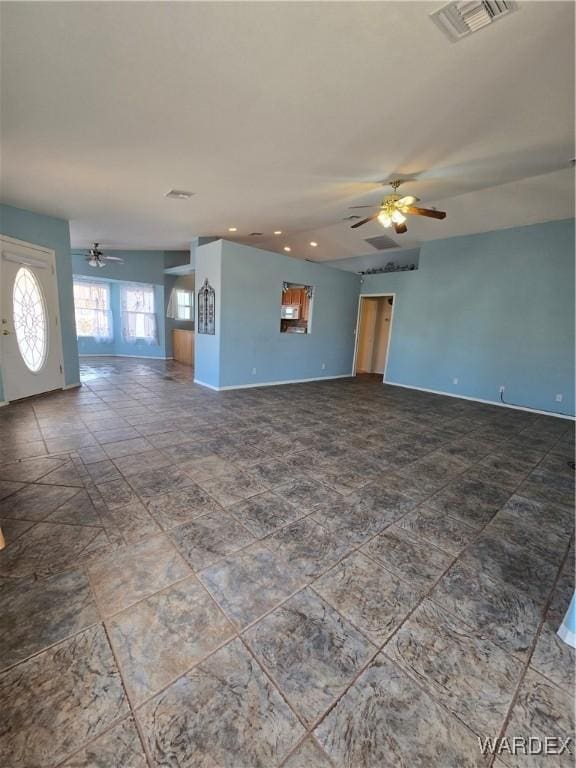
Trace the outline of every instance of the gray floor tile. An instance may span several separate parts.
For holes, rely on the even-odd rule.
[[[477,740],[464,725],[450,715],[390,660],[381,654],[358,679],[315,730],[314,734],[335,765],[342,768],[397,768],[402,765],[414,768],[474,768],[488,765],[479,752]]]
[[[128,705],[104,630],[100,625],[96,625],[0,675],[0,708],[3,713],[3,726],[0,738],[0,764],[14,768],[42,768],[59,763],[71,753],[128,712]]]
[[[138,703],[148,698],[176,678],[188,670],[234,634],[234,629],[196,578],[192,576],[146,599],[114,616],[108,623],[109,634],[123,677],[133,701]]]
[[[248,766],[272,767],[278,765],[304,734],[303,727],[240,641],[235,640],[214,654],[140,709],[138,714],[153,761],[161,765],[168,753],[173,764],[183,768],[195,768],[200,765],[233,768]]]
[[[99,528],[47,523],[41,522],[32,527],[3,551],[0,558],[0,576],[18,578],[34,575],[41,578],[71,568],[84,550],[99,533]]]
[[[17,583],[2,593],[2,621],[7,630],[0,635],[0,668],[3,669],[23,660],[98,621],[98,614],[92,593],[86,576],[78,571],[69,571],[48,578],[33,582],[25,589]]]
[[[276,494],[280,496],[303,512],[309,512],[314,510],[318,505],[334,503],[340,500],[341,496],[334,490],[327,486],[310,479],[296,479],[282,485],[276,486],[274,490]]]
[[[520,495],[513,495],[502,508],[502,510],[516,517],[518,521],[542,528],[544,526],[549,530],[560,536],[570,537],[574,532],[574,518],[573,511],[544,501],[537,501],[533,499],[528,499]]]
[[[143,497],[149,497],[158,494],[173,492],[194,484],[192,479],[176,466],[168,466],[129,476],[128,481],[136,493]]]
[[[281,497],[272,492],[267,492],[252,497],[245,501],[231,506],[228,511],[237,519],[258,539],[266,536],[283,526],[295,521],[302,516],[302,511]]]
[[[144,438],[140,437],[136,437],[131,439],[123,440],[116,442],[110,442],[103,445],[103,450],[110,459],[114,459],[132,454],[148,451],[152,449],[151,444]]]
[[[365,546],[363,550],[383,565],[415,588],[431,587],[450,564],[453,557],[401,528],[395,525],[388,528]]]
[[[557,738],[562,745],[568,737],[573,739],[575,725],[574,718],[573,697],[537,673],[529,669],[527,672],[515,702],[505,734],[507,738],[522,737],[527,740],[531,737],[543,740],[547,738]],[[558,768],[571,768],[574,764],[574,756],[567,750],[560,754],[553,756],[541,754],[528,756],[520,754],[515,755],[501,754],[502,761],[513,768],[548,768],[552,764]]]
[[[375,508],[368,504],[355,493],[332,502],[320,504],[314,511],[312,518],[332,533],[336,539],[354,545],[360,544],[385,528],[390,522],[388,514],[377,507]]]
[[[186,560],[196,571],[208,566],[254,541],[254,537],[239,523],[230,515],[223,511],[217,511],[202,516],[174,528],[170,532],[171,537]]]
[[[384,652],[422,684],[434,699],[443,705],[481,737],[487,734],[497,734],[504,721],[523,668],[523,664],[492,643],[488,637],[471,628],[430,601],[425,600],[384,647]]]
[[[452,482],[428,500],[426,504],[461,520],[467,524],[477,528],[481,528],[486,525],[510,496],[510,492],[494,485],[465,477]]]
[[[414,588],[361,553],[357,552],[347,557],[313,583],[313,589],[317,592],[343,616],[348,619],[367,637],[378,646],[382,645],[418,602],[422,595],[422,591]]]
[[[551,620],[544,623],[536,644],[530,663],[531,667],[557,685],[572,694],[575,686],[576,650],[558,637],[557,631],[560,625],[559,620]]]
[[[121,547],[98,559],[89,566],[88,571],[91,584],[95,592],[100,609],[105,616],[115,613],[189,575],[191,571],[182,558],[165,536],[159,535],[128,546]]]
[[[527,656],[542,617],[541,607],[528,596],[508,585],[497,582],[486,573],[458,561],[440,581],[431,594],[432,599],[459,617],[470,626],[486,634],[509,652],[524,660]]]
[[[211,496],[223,506],[227,507],[267,490],[266,486],[259,482],[253,477],[246,472],[237,470],[223,475],[218,475],[211,478],[200,480],[198,484]]]
[[[349,551],[350,546],[337,540],[320,525],[309,519],[302,519],[280,530],[265,540],[266,545],[283,556],[291,567],[299,571],[308,579],[315,578],[344,556]]]
[[[112,728],[62,764],[62,768],[147,768],[147,763],[143,748],[133,720],[128,718]]]
[[[141,474],[148,471],[161,469],[163,467],[167,467],[172,464],[171,460],[160,451],[154,450],[147,451],[118,457],[113,460],[114,465],[124,477],[129,477],[133,475]]]
[[[206,514],[222,512],[221,507],[203,490],[196,484],[192,483],[181,490],[164,494],[155,495],[145,499],[145,503],[149,511],[162,527],[167,530]]]
[[[442,513],[437,509],[424,505],[415,510],[411,511],[400,520],[398,525],[418,537],[431,543],[449,554],[458,555],[476,536],[476,529],[458,519]]]
[[[544,604],[553,586],[559,567],[540,557],[528,549],[509,542],[500,538],[496,532],[493,536],[487,531],[466,550],[462,557],[462,563],[485,573],[491,577],[526,594],[540,604]]]
[[[322,715],[370,659],[376,650],[359,632],[333,609],[313,593],[307,590],[294,596],[246,632],[246,640],[294,708],[309,725]]]
[[[25,486],[20,490],[0,502],[0,516],[8,518],[21,519],[36,521],[42,520],[59,507],[78,493],[78,488],[59,486],[46,486],[33,484]]]
[[[297,572],[292,570],[282,558],[259,542],[199,572],[200,579],[204,582],[215,599],[229,617],[240,627],[244,627],[272,609],[304,584],[304,578]]]
[[[312,737],[308,737],[298,748],[283,765],[282,768],[333,768],[333,764],[329,759],[326,754],[318,745]]]

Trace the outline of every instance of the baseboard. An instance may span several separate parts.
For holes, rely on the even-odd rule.
[[[415,390],[433,394],[441,395],[494,406],[554,417],[568,420],[575,421],[576,417],[566,414],[562,414],[515,405],[458,394],[427,388],[384,380],[383,383],[388,385]]]
[[[222,387],[216,387],[196,379],[194,379],[194,383],[208,388],[215,391],[222,391],[253,388],[262,387],[314,382],[346,378],[351,378],[352,374],[344,374],[342,375],[316,377],[312,378],[288,380],[265,382],[261,382],[250,384],[234,385],[230,385]]]
[[[146,360],[172,360],[173,357],[150,356],[136,355],[112,354],[85,354],[83,353],[78,356],[82,358],[93,357],[107,357],[130,358],[134,358]]]
[[[0,407],[6,406],[9,405],[9,401],[0,401]]]
[[[83,385],[79,382],[75,382],[77,383],[74,383],[62,386],[62,390],[67,390],[80,387]]]
[[[217,387],[201,381],[197,379],[194,379],[193,382],[194,383],[214,391],[220,391],[221,388]]]

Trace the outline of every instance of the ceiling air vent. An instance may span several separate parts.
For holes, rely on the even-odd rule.
[[[487,26],[517,9],[517,3],[510,0],[458,0],[449,4],[429,15],[435,24],[446,34],[451,41],[457,41]]]
[[[173,189],[168,192],[164,195],[168,198],[177,199],[188,199],[192,197],[195,193],[182,190]]]
[[[365,242],[372,246],[374,248],[378,250],[385,250],[398,247],[397,243],[386,235],[377,236],[365,239]]]

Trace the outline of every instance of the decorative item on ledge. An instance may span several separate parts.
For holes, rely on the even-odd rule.
[[[359,272],[359,274],[364,275],[378,274],[385,273],[401,271],[412,271],[418,269],[417,265],[413,264],[409,264],[399,265],[394,262],[388,262],[384,267],[372,268]]]
[[[309,285],[302,285],[288,282],[284,281],[283,286],[282,292],[285,293],[292,289],[303,289],[305,292],[308,299],[312,299],[314,291],[314,287]]]
[[[215,290],[211,287],[207,277],[203,285],[198,292],[198,322],[197,333],[204,334],[215,335]]]

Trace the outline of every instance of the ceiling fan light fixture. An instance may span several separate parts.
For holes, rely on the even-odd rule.
[[[396,209],[392,214],[391,219],[393,223],[398,224],[403,224],[406,222],[406,218],[400,211]]]
[[[382,226],[386,228],[390,228],[392,225],[392,218],[388,213],[383,211],[377,217]]]
[[[98,265],[98,259],[95,258],[97,257],[92,256],[88,261],[88,265],[91,267],[97,267]]]

